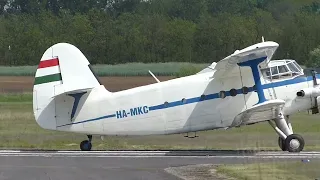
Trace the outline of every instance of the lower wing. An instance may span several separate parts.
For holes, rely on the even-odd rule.
[[[262,103],[256,105],[242,112],[235,117],[231,127],[238,127],[244,125],[252,124],[265,121],[271,120],[277,118],[283,107],[285,103],[285,101],[280,99],[276,99],[274,100],[269,100]]]

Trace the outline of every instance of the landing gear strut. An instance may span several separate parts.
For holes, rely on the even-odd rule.
[[[92,139],[92,135],[87,135],[88,139],[89,140],[85,140],[80,143],[80,149],[83,151],[90,151],[92,147],[92,142],[91,144]]]
[[[305,144],[304,140],[301,136],[297,134],[293,134],[291,123],[288,121],[289,117],[285,118],[281,112],[278,117],[275,121],[275,126],[273,122],[269,121],[269,124],[272,126],[279,136],[278,140],[278,144],[280,148],[284,151],[295,152],[299,152],[303,150]]]

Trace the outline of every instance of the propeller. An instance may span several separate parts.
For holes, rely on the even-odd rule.
[[[313,87],[316,88],[314,87],[318,86],[316,75],[318,73],[314,70],[311,70],[313,81]],[[312,108],[312,114],[316,114],[319,113],[318,102],[317,101],[317,97],[315,97],[315,106],[316,107]]]

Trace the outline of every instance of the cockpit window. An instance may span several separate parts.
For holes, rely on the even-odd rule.
[[[278,73],[278,68],[276,67],[273,67],[271,68],[272,76],[274,75],[277,75]]]
[[[289,70],[287,66],[285,65],[281,65],[283,66],[278,66],[279,72],[280,74],[289,72]]]
[[[300,73],[299,69],[292,63],[289,63],[287,64],[291,71],[293,72]]]
[[[298,68],[301,73],[303,70],[296,62],[297,61],[293,61],[293,62],[297,68]]]
[[[281,64],[283,65],[273,66],[269,68],[261,69],[261,74],[262,72],[263,76],[271,80],[274,79],[279,79],[291,77],[304,74],[303,73],[303,70],[296,62],[291,60],[292,61],[283,61],[285,62]]]
[[[265,72],[266,76],[269,77],[270,77],[271,73],[270,75],[270,68],[268,68],[261,71],[264,72]]]

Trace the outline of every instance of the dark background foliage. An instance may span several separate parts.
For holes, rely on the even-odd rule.
[[[0,0],[0,65],[37,65],[44,51],[53,44],[60,42],[69,42],[80,48],[92,64],[114,64],[130,62],[181,62],[210,63],[218,61],[236,50],[261,41],[261,35],[267,40],[277,41],[280,45],[274,59],[281,59],[288,58],[297,60],[300,64],[319,67],[320,61],[320,0],[314,0],[166,0],[48,0]]]

